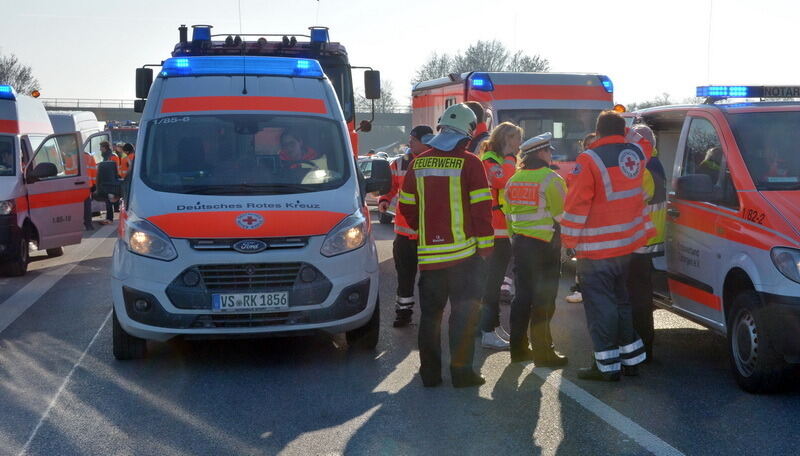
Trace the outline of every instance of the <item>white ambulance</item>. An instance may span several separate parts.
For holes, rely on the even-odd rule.
[[[27,270],[30,243],[52,256],[62,255],[62,246],[80,243],[83,231],[83,202],[88,197],[89,182],[79,149],[80,139],[77,133],[53,135],[53,129],[43,104],[34,98],[18,94],[9,86],[0,84],[0,272],[14,276],[24,275]]]
[[[387,191],[391,181],[388,164],[365,180],[356,169],[345,120],[333,88],[316,59],[304,58],[215,55],[192,55],[165,60],[149,90],[140,126],[137,155],[120,220],[121,237],[115,247],[112,270],[113,318],[113,353],[118,360],[145,357],[147,340],[164,341],[174,337],[207,338],[345,332],[351,345],[373,348],[379,332],[378,261],[364,198],[368,191]],[[136,81],[146,80],[147,69],[139,69]],[[137,96],[144,97],[148,90],[137,87]]]

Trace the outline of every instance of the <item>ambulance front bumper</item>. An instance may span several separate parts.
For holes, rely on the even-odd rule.
[[[16,215],[2,215],[0,218],[0,261],[15,257],[18,253],[22,231],[17,224]]]
[[[768,332],[773,347],[782,355],[787,362],[800,365],[800,297],[778,295],[767,293],[761,293]]]
[[[264,256],[229,253],[200,254],[182,246],[180,239],[174,243],[179,251],[179,261],[167,262],[141,257],[128,252],[123,243],[117,242],[112,269],[112,293],[116,315],[123,329],[131,335],[149,340],[164,341],[177,336],[192,338],[256,337],[324,333],[334,334],[352,330],[367,324],[377,304],[378,290],[377,253],[374,246],[369,243],[356,251],[330,258],[311,255],[312,261],[300,250],[281,252],[265,252]],[[289,308],[274,312],[216,312],[212,310],[211,295],[216,291],[207,289],[205,279],[193,290],[180,284],[186,271],[202,271],[200,267],[208,265],[281,264],[291,263],[298,264],[298,277],[305,268],[313,269],[318,275],[314,281],[275,288],[266,287],[257,291],[269,292],[279,290],[289,292]],[[312,239],[304,250],[319,252],[319,245]],[[225,292],[253,292],[255,291],[230,289]]]

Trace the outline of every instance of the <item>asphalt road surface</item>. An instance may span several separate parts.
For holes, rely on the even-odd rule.
[[[739,390],[729,373],[724,339],[692,323],[663,311],[656,311],[656,361],[641,368],[641,375],[612,385],[577,380],[574,369],[590,363],[590,347],[582,306],[563,302],[571,279],[563,278],[553,330],[557,348],[571,358],[566,369],[551,370],[528,364],[510,364],[508,352],[493,352],[478,348],[476,362],[488,382],[480,388],[453,390],[446,371],[443,387],[424,389],[416,373],[419,362],[416,347],[416,327],[392,329],[395,278],[391,254],[391,227],[374,224],[380,250],[382,319],[381,340],[375,352],[348,351],[343,337],[327,337],[152,343],[146,361],[116,362],[111,353],[110,296],[108,273],[115,238],[112,226],[88,234],[81,245],[69,247],[60,259],[35,255],[29,274],[22,278],[0,277],[0,455],[65,455],[259,455],[376,454],[380,455],[643,454],[798,454],[800,450],[800,386],[771,396],[753,396]],[[503,305],[503,321],[507,323],[508,307]]]

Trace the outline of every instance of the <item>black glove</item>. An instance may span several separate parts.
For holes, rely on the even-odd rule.
[[[576,256],[576,250],[573,248],[567,248],[565,252],[568,258],[575,258]]]

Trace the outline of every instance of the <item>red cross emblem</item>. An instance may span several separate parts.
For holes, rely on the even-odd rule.
[[[248,230],[256,229],[262,225],[264,221],[264,219],[261,215],[252,213],[247,213],[241,214],[236,218],[236,223],[242,228]]]
[[[618,161],[620,169],[625,176],[632,179],[638,175],[641,165],[641,159],[633,150],[627,149],[620,153]]]

